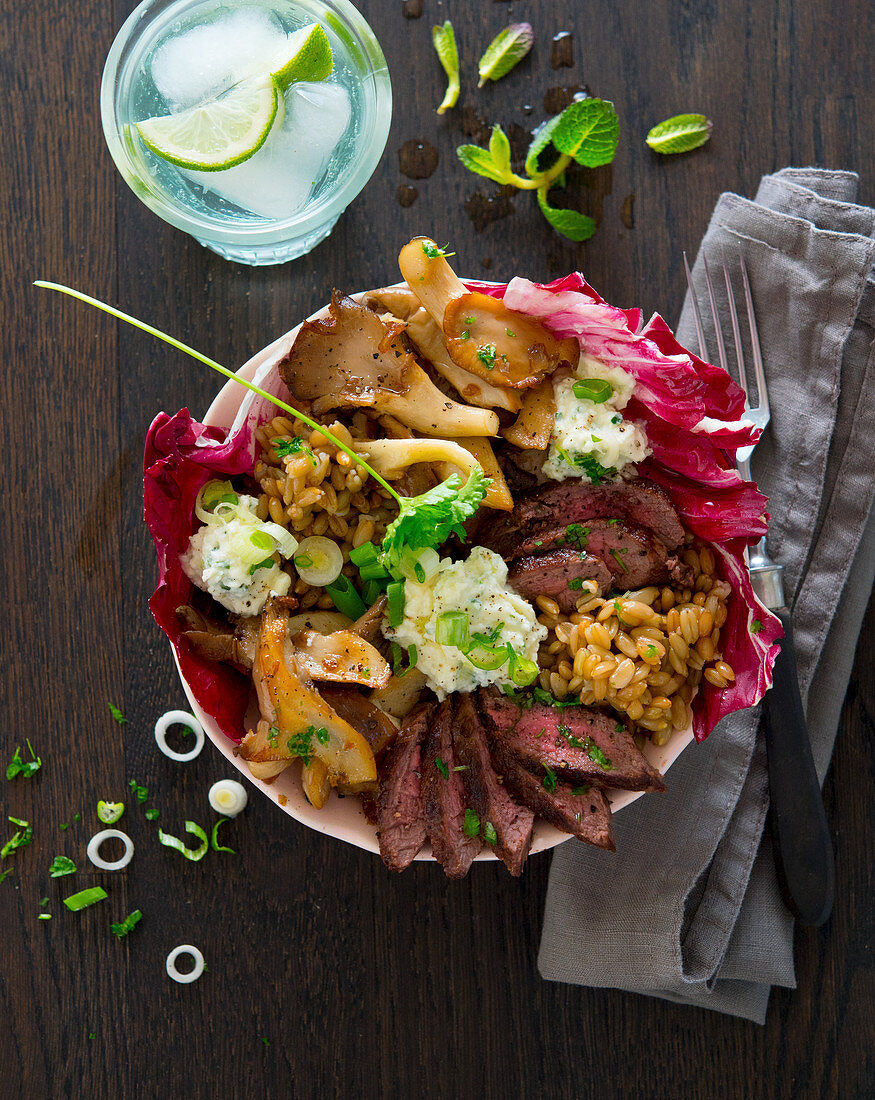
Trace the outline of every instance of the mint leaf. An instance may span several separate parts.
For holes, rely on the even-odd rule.
[[[531,49],[534,39],[532,27],[527,23],[511,24],[498,34],[486,49],[478,65],[479,87],[483,86],[487,80],[495,81],[506,75],[528,54]]]
[[[511,149],[509,139],[500,125],[495,125],[492,130],[489,146],[489,152],[497,169],[507,174],[511,172]]]
[[[589,239],[595,231],[596,223],[591,217],[572,210],[555,208],[549,205],[545,189],[538,189],[537,194],[538,203],[542,213],[551,226],[558,232],[572,241],[579,242]]]
[[[713,124],[702,114],[683,114],[671,118],[653,127],[645,139],[647,145],[656,152],[666,155],[687,152],[703,145],[709,139]]]
[[[542,123],[535,131],[527,153],[525,164],[525,170],[529,176],[536,176],[540,170],[538,162],[540,154],[550,145],[552,133],[562,115],[557,115]]]
[[[610,163],[613,159],[617,148],[619,132],[619,122],[612,103],[595,97],[572,102],[563,111],[550,135],[551,141],[559,151],[572,157],[577,163],[589,167],[595,167]]]
[[[441,64],[447,76],[448,86],[442,102],[437,109],[437,113],[441,115],[456,104],[460,93],[459,60],[454,30],[450,21],[446,20],[442,25],[433,27],[432,32],[433,44]]]
[[[500,184],[505,184],[509,182],[507,167],[503,167],[496,163],[494,157],[490,151],[474,145],[462,145],[457,148],[457,155],[464,166],[472,172],[490,179]]]

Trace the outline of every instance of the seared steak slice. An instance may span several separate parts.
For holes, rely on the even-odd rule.
[[[454,718],[454,741],[458,762],[466,769],[461,773],[468,805],[480,818],[482,836],[487,822],[495,829],[496,838],[493,849],[514,876],[521,874],[531,843],[534,818],[532,811],[516,803],[498,779],[491,763],[484,730],[470,693],[457,696]]]
[[[511,563],[508,574],[508,582],[521,595],[532,602],[539,595],[553,597],[563,612],[574,611],[580,592],[580,584],[575,582],[591,579],[598,581],[600,591],[608,590],[611,580],[611,572],[602,561],[578,550],[563,548],[540,554],[518,558]]]
[[[640,751],[626,728],[609,713],[584,706],[568,706],[560,709],[536,702],[527,710],[495,690],[480,690],[478,698],[491,739],[502,746],[506,753],[536,775],[543,776],[545,766],[552,769],[560,781],[630,790],[661,791],[665,789],[664,781]]]
[[[461,773],[454,770],[457,762],[453,745],[453,707],[451,699],[447,699],[439,705],[433,713],[425,744],[421,771],[425,810],[425,826],[435,857],[450,878],[463,878],[481,847],[481,839],[464,835],[464,826],[467,801]]]
[[[598,519],[619,519],[648,530],[670,551],[682,544],[684,533],[676,512],[667,494],[658,486],[639,478],[633,480],[596,485],[575,479],[546,485],[517,500],[512,512],[497,517],[489,533],[487,545],[507,559],[533,551],[519,549],[521,538],[540,539],[539,532]]]
[[[423,793],[420,775],[423,743],[436,706],[432,703],[427,703],[415,709],[406,719],[381,768],[377,823],[379,847],[383,861],[392,870],[401,871],[407,867],[425,842],[426,834]]]
[[[575,788],[562,784],[554,784],[546,771],[538,778],[515,761],[499,743],[494,742],[494,761],[504,783],[515,798],[558,829],[570,833],[586,842],[615,852],[610,806],[603,792],[594,786],[574,793]],[[543,786],[546,779],[548,786]]]

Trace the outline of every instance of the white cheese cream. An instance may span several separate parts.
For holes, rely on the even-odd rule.
[[[415,645],[417,649],[417,668],[425,675],[427,684],[442,701],[451,692],[469,692],[480,686],[511,683],[508,662],[494,670],[477,669],[456,646],[439,644],[435,638],[438,617],[444,612],[453,611],[467,613],[470,633],[486,634],[501,626],[496,645],[511,645],[516,652],[537,663],[539,643],[547,637],[547,628],[537,622],[535,608],[507,585],[507,565],[499,555],[483,547],[475,546],[466,560],[454,563],[448,558],[443,559],[436,574],[423,584],[409,579],[405,583],[405,616],[400,626],[393,630],[384,623],[385,636],[405,647]]]
[[[292,579],[280,566],[278,553],[256,545],[251,537],[263,531],[266,525],[256,515],[257,499],[251,496],[240,495],[231,515],[218,515],[202,526],[191,536],[187,550],[181,557],[181,564],[189,579],[231,612],[246,616],[258,615],[269,595],[286,595]],[[259,561],[272,559],[271,564],[258,568]],[[298,546],[293,539],[289,543]]]
[[[544,475],[559,482],[573,476],[596,482],[621,472],[625,466],[640,462],[650,453],[645,432],[638,424],[624,420],[622,413],[633,393],[635,384],[633,377],[621,368],[613,367],[583,353],[574,375],[554,383],[556,410],[548,455],[543,467]],[[573,389],[575,382],[582,379],[598,379],[608,383],[614,391],[606,401],[599,403],[575,396]],[[599,467],[610,472],[601,474]]]

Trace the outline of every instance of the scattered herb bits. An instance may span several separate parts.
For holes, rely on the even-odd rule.
[[[201,843],[194,849],[190,849],[178,838],[166,833],[159,828],[158,833],[159,842],[163,845],[178,851],[189,861],[198,862],[206,855],[209,847],[209,838],[201,826],[194,822],[186,820],[184,824],[185,831],[197,837]]]
[[[111,702],[108,702],[108,708],[113,719],[119,724],[123,724],[127,722],[127,720],[120,708]]]
[[[26,821],[9,815],[8,821],[19,827],[10,839],[5,843],[0,851],[0,859],[4,859],[18,849],[32,843],[33,827]]]
[[[64,876],[75,873],[77,869],[73,860],[65,856],[56,856],[52,862],[49,871],[50,877],[55,878]]]
[[[142,912],[138,909],[132,912],[120,922],[111,924],[110,927],[112,933],[121,939],[130,933],[142,918]]]
[[[534,34],[531,25],[527,23],[517,23],[509,26],[500,32],[489,45],[480,60],[478,67],[479,87],[483,87],[487,80],[496,81],[509,73],[521,61],[529,54],[534,41]]]
[[[463,829],[465,835],[472,838],[479,837],[481,826],[480,819],[474,810],[467,808],[465,809]]]
[[[10,781],[20,775],[26,778],[32,777],[42,766],[42,760],[35,753],[28,738],[26,742],[30,755],[30,760],[26,761],[22,760],[20,747],[16,747],[11,761],[6,770],[6,778]]]
[[[666,155],[677,154],[691,151],[703,145],[709,140],[713,124],[703,114],[681,114],[668,119],[652,128],[645,139],[647,145],[656,152]]]

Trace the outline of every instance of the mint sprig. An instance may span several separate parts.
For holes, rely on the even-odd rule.
[[[549,190],[565,186],[565,171],[573,163],[592,168],[611,163],[616,152],[619,134],[619,122],[612,103],[595,97],[573,101],[561,114],[548,120],[535,132],[526,157],[523,176],[513,172],[510,161],[510,143],[500,124],[493,127],[488,149],[473,145],[462,145],[457,150],[457,155],[466,168],[497,183],[536,192],[540,210],[550,225],[559,233],[574,241],[582,241],[591,237],[596,227],[593,219],[579,212],[553,206],[549,199]]]

